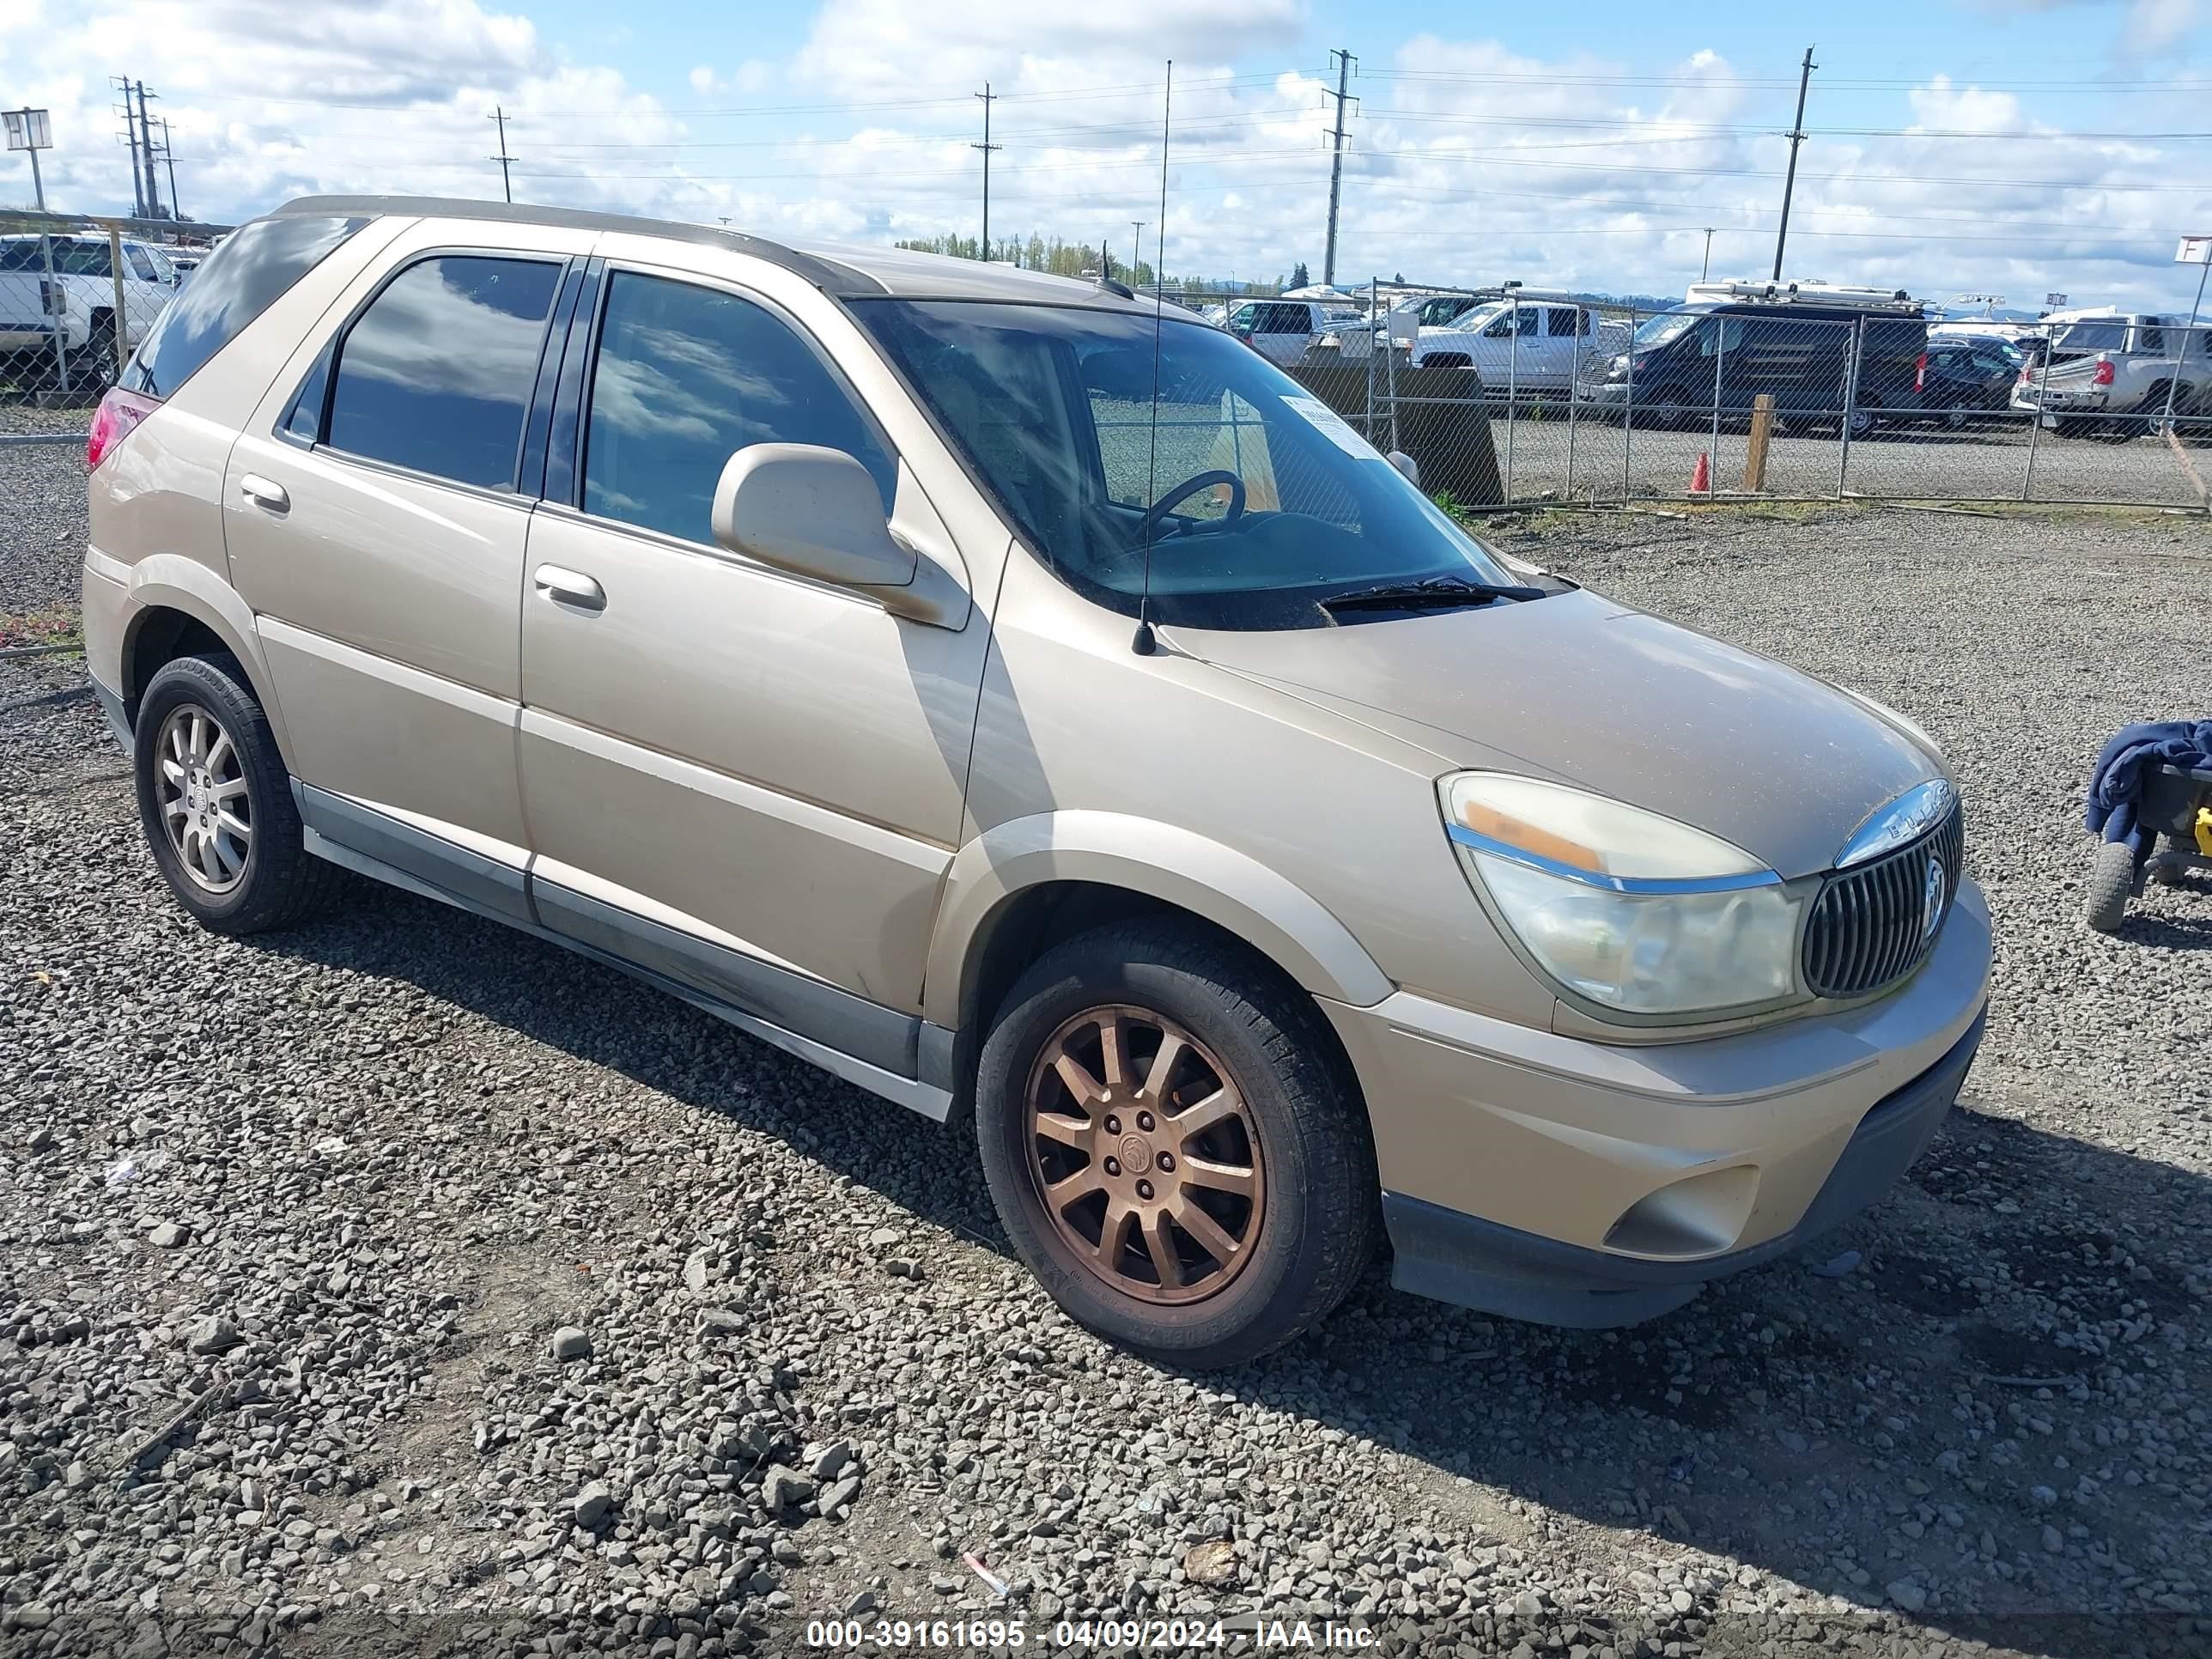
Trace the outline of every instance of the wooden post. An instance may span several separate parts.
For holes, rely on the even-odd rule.
[[[1775,400],[1772,394],[1759,394],[1754,397],[1749,430],[1742,488],[1747,494],[1763,493],[1769,445],[1774,420]]]
[[[111,224],[108,234],[115,312],[114,332],[115,372],[118,379],[128,363],[131,353],[124,275],[125,268],[120,228]]]

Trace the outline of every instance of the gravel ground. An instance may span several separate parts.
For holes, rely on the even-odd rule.
[[[1240,1373],[1186,1378],[1108,1348],[1060,1316],[1006,1255],[968,1145],[580,958],[399,893],[362,887],[336,920],[246,944],[200,934],[167,899],[139,843],[125,772],[66,658],[0,664],[0,729],[10,748],[0,887],[0,1652],[636,1652],[665,1659],[799,1650],[810,1617],[1024,1620],[1036,1646],[1065,1619],[1126,1614],[1261,1620],[1355,1620],[1395,1651],[1520,1656],[2036,1653],[2069,1659],[2211,1649],[2211,1091],[2203,1066],[2212,884],[2148,896],[2118,938],[2087,935],[2076,919],[2091,849],[2075,804],[2098,742],[2127,719],[2203,708],[2212,537],[2175,520],[2043,522],[1867,512],[1800,520],[1564,514],[1504,534],[1588,583],[1843,679],[1923,720],[1959,764],[1999,937],[1996,1012],[1962,1110],[1892,1199],[1798,1259],[1737,1278],[1662,1322],[1618,1334],[1539,1330],[1398,1296],[1378,1271],[1311,1339]],[[1,456],[6,605],[46,603],[83,528],[72,479]]]

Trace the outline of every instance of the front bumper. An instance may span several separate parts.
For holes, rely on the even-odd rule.
[[[1400,991],[1371,1009],[1324,1004],[1358,1071],[1370,1109],[1400,1287],[1510,1316],[1587,1328],[1633,1322],[1687,1302],[1702,1284],[1790,1250],[1879,1197],[1928,1143],[1974,1056],[1986,1002],[1991,940],[1985,902],[1965,882],[1930,958],[1905,988],[1871,1004],[1698,1042],[1613,1045],[1530,1029]]]

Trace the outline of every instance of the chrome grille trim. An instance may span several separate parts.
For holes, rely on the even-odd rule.
[[[1806,987],[1815,996],[1833,1000],[1872,995],[1911,974],[1930,951],[1954,904],[1963,866],[1963,812],[1956,805],[1931,831],[1904,848],[1856,867],[1830,873],[1810,910],[1802,945],[1801,967]],[[1942,913],[1932,932],[1923,927],[1929,866],[1931,860],[1942,865],[1944,877]]]

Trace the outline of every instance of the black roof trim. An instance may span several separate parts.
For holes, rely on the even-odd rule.
[[[285,204],[266,216],[388,216],[454,217],[589,230],[637,234],[730,250],[766,260],[796,273],[836,298],[880,296],[890,291],[878,280],[854,268],[750,234],[690,223],[602,211],[432,197],[336,195],[301,198]]]

